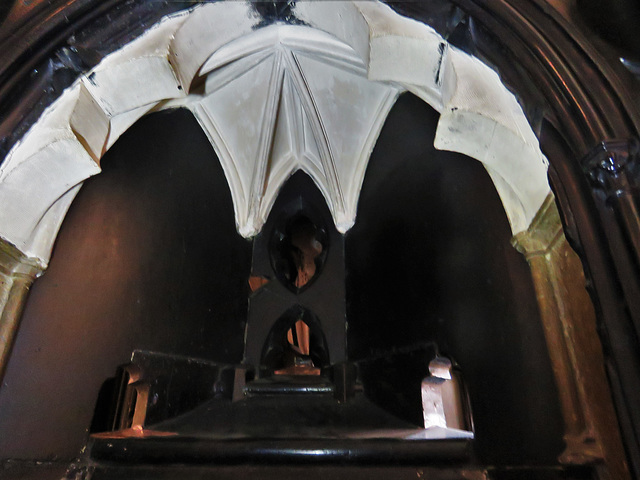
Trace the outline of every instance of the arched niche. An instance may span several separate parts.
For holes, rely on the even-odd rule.
[[[467,154],[483,162],[495,183],[518,243],[531,262],[541,303],[545,305],[543,319],[549,333],[548,344],[561,347],[551,349],[557,382],[566,389],[561,392],[569,449],[563,461],[574,463],[588,462],[604,456],[600,448],[593,446],[591,431],[603,431],[597,424],[598,415],[589,409],[589,393],[598,389],[593,384],[585,390],[580,372],[588,353],[571,350],[576,342],[575,330],[566,327],[574,322],[575,303],[585,299],[579,263],[566,243],[546,178],[546,163],[537,146],[536,139],[514,96],[506,90],[496,74],[480,61],[451,47],[425,25],[401,18],[381,4],[309,3],[299,5],[295,14],[309,26],[334,37],[348,47],[369,81],[391,84],[400,90],[409,90],[435,107],[442,115],[435,141],[438,146]],[[21,303],[31,278],[45,267],[61,221],[84,179],[99,172],[99,159],[123,131],[144,114],[155,109],[184,105],[196,107],[203,83],[199,76],[201,66],[221,51],[230,56],[217,67],[234,58],[224,47],[249,36],[261,21],[247,3],[215,3],[169,18],[83,75],[40,119],[9,155],[0,169],[0,199],[12,207],[2,210],[1,235],[8,245],[3,253],[11,267],[12,280],[6,289],[13,302],[5,309],[10,332],[15,332]],[[229,158],[225,171],[232,191],[237,226],[246,236],[255,233],[269,208],[269,197],[234,182],[229,172],[238,165],[232,152],[222,154],[224,146],[203,115],[197,115],[224,163]],[[337,225],[344,231],[354,222],[356,199],[365,164],[356,162],[349,191],[345,195],[337,171],[327,177],[316,173],[314,180],[326,197]],[[564,276],[555,266],[569,258],[568,271],[579,273],[571,287],[580,294],[569,308],[564,304],[558,288],[566,285],[554,281]],[[260,186],[268,170],[263,162],[248,168],[249,185]],[[371,146],[387,112],[383,107],[377,123],[368,129],[362,151]],[[588,336],[596,335],[591,323],[593,311],[578,312],[588,325]],[[258,141],[258,152],[269,150],[269,134]],[[323,165],[323,172],[331,171],[331,160]],[[273,112],[275,101],[263,111]],[[286,179],[286,167],[279,173]],[[381,102],[388,109],[391,101]],[[323,156],[330,160],[326,147]],[[144,76],[153,71],[152,79]]]
[[[310,311],[301,306],[297,305],[290,308],[279,317],[273,325],[266,338],[262,351],[261,366],[272,372],[285,368],[287,364],[287,357],[292,350],[290,346],[292,342],[289,332],[296,329],[296,322],[303,322],[309,330],[309,343],[310,351],[305,353],[317,368],[325,367],[330,365],[330,358],[328,345],[322,329],[322,321]]]

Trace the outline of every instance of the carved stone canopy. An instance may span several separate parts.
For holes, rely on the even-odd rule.
[[[105,57],[95,68],[78,78],[45,112],[2,162],[0,172],[0,238],[46,265],[62,219],[85,179],[100,172],[100,159],[124,131],[149,111],[180,107],[190,108],[206,132],[221,161],[232,195],[238,232],[250,237],[260,230],[282,183],[298,168],[310,175],[325,197],[338,229],[344,233],[355,221],[357,201],[368,159],[381,127],[399,92],[410,91],[441,113],[434,143],[436,148],[462,153],[482,162],[497,189],[514,234],[526,230],[548,194],[547,163],[518,101],[503,85],[497,73],[477,59],[452,47],[429,26],[401,16],[380,2],[329,1],[288,4],[287,18],[295,21],[268,23],[252,2],[213,2],[167,17],[121,49]]]
[[[230,43],[213,54],[201,68],[200,74],[206,76],[203,98],[192,109],[214,145],[223,165],[233,196],[239,232],[244,236],[251,236],[259,232],[281,186],[290,175],[299,169],[310,175],[323,193],[339,230],[344,234],[355,222],[357,201],[368,159],[383,123],[400,90],[396,85],[368,80],[366,66],[352,48],[324,32],[303,26],[273,25]]]

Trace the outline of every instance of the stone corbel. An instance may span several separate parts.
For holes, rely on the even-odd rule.
[[[527,231],[518,234],[511,240],[514,247],[524,255],[530,266],[537,297],[545,337],[558,391],[565,428],[564,439],[567,446],[558,459],[563,464],[587,464],[603,462],[609,467],[603,478],[628,478],[625,460],[604,369],[603,353],[596,328],[596,320],[594,308],[585,286],[585,278],[580,259],[567,242],[553,195],[549,194]]]
[[[2,381],[19,325],[20,319],[26,300],[29,289],[35,279],[43,273],[45,266],[38,261],[26,256],[10,243],[0,237],[0,382]]]

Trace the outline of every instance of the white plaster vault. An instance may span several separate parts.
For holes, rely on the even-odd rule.
[[[338,229],[344,233],[354,224],[359,193],[369,157],[390,108],[401,91],[410,91],[441,112],[435,140],[436,148],[460,152],[481,161],[489,173],[502,200],[514,234],[526,230],[550,190],[547,179],[547,163],[518,102],[488,66],[449,45],[430,27],[399,15],[378,2],[299,1],[293,12],[306,26],[276,24],[258,29],[261,20],[249,2],[230,1],[207,4],[167,17],[131,43],[111,54],[64,92],[11,151],[0,168],[0,236],[46,266],[56,235],[68,208],[85,179],[100,172],[100,158],[133,123],[152,110],[182,106],[190,109],[208,136],[222,164],[232,195],[238,232],[249,237],[260,231],[282,183],[299,168],[311,176],[325,197]]]

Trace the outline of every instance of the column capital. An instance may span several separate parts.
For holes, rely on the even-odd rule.
[[[0,273],[10,276],[20,275],[30,277],[34,279],[40,276],[47,267],[40,260],[27,256],[15,246],[0,236]]]
[[[44,272],[46,265],[35,259],[27,256],[12,244],[0,237],[0,383],[5,371],[18,328],[21,315],[29,289],[34,280]]]
[[[559,213],[555,203],[555,198],[551,192],[549,194],[536,214],[529,227],[526,231],[518,233],[512,238],[511,242],[514,247],[528,259],[532,257],[548,253],[553,246],[563,237],[563,228]]]

